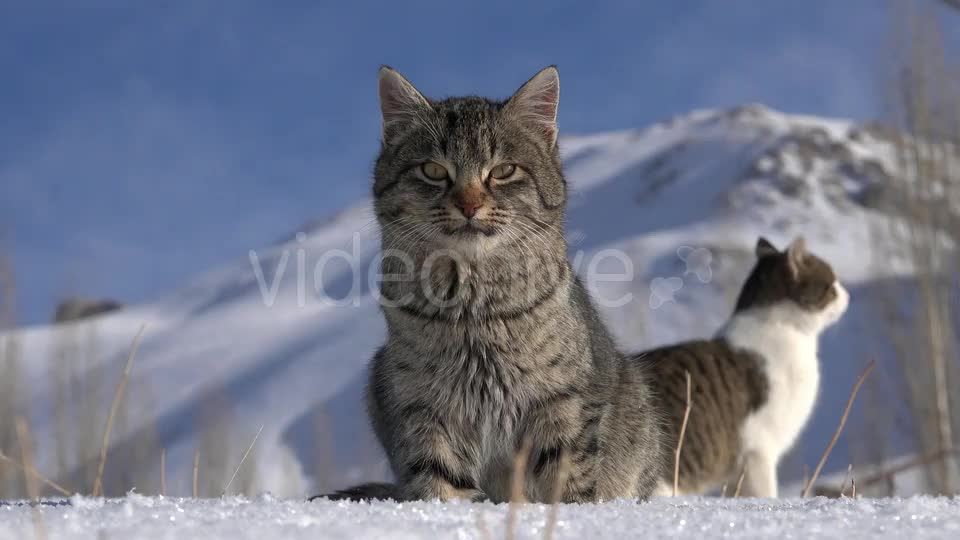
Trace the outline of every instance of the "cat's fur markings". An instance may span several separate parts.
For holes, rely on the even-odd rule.
[[[826,262],[807,251],[802,237],[797,239],[782,253],[764,238],[759,238],[756,248],[758,261],[743,287],[734,314],[714,339],[712,352],[704,353],[705,345],[680,344],[653,351],[647,362],[676,362],[668,365],[655,364],[655,371],[663,376],[653,379],[665,409],[671,411],[672,425],[669,431],[675,435],[679,428],[681,386],[686,384],[679,377],[683,367],[689,369],[702,400],[719,404],[715,409],[695,404],[683,449],[690,456],[682,456],[681,491],[699,493],[716,488],[718,481],[737,482],[740,470],[744,473],[743,496],[777,497],[777,464],[785,452],[791,447],[813,411],[819,387],[818,342],[821,332],[839,319],[847,308],[849,296]],[[672,493],[672,477],[664,476],[656,493],[663,495]],[[703,366],[712,366],[726,362],[711,378],[703,377]],[[712,443],[734,448],[711,449]]]
[[[382,147],[374,171],[374,206],[383,235],[383,275],[415,278],[384,280],[381,286],[382,307],[387,324],[387,341],[371,361],[367,400],[373,428],[388,457],[397,484],[369,484],[335,493],[332,498],[459,499],[508,501],[516,453],[530,443],[529,467],[522,483],[525,499],[546,502],[556,493],[563,502],[590,502],[621,497],[648,498],[659,476],[662,450],[660,424],[652,407],[645,370],[619,353],[585,289],[570,267],[563,230],[567,192],[558,150],[556,118],[560,79],[554,66],[542,70],[504,102],[475,97],[428,100],[397,72],[385,66],[380,73],[380,95],[383,120]]]

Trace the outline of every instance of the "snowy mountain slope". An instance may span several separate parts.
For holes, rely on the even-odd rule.
[[[854,297],[846,318],[824,336],[822,360],[824,375],[820,406],[784,476],[798,477],[803,463],[815,463],[836,423],[861,362],[883,351],[872,298],[883,280],[895,280],[910,270],[902,264],[871,265],[879,255],[871,244],[871,232],[892,219],[877,208],[894,168],[889,144],[848,122],[786,115],[754,105],[726,111],[697,111],[645,129],[564,138],[561,144],[571,188],[568,227],[571,259],[581,275],[625,272],[629,280],[586,280],[625,351],[713,334],[729,314],[735,296],[753,260],[752,247],[759,233],[782,245],[802,232],[813,250],[832,262]],[[153,430],[168,453],[168,491],[187,494],[194,450],[203,438],[202,411],[212,402],[230,404],[233,445],[243,448],[261,425],[265,426],[257,444],[258,487],[287,497],[385,475],[385,467],[367,426],[361,396],[367,359],[383,339],[384,327],[374,298],[378,233],[367,200],[289,238],[201,276],[158,301],[67,326],[26,328],[7,334],[22,347],[41,470],[57,470],[54,372],[64,360],[58,352],[96,344],[82,368],[107,380],[105,403],[140,324],[147,326],[133,372],[127,429],[114,435],[114,452],[120,452],[146,430]],[[829,469],[845,468],[850,456],[841,444]],[[229,470],[240,456],[225,452],[215,457]],[[96,451],[69,457],[68,468],[93,458]]]

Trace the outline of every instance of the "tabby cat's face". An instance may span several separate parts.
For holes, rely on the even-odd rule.
[[[784,307],[780,312],[796,320],[787,321],[818,331],[835,322],[844,314],[849,302],[849,294],[839,282],[832,268],[827,262],[806,250],[804,238],[796,238],[785,251],[780,251],[762,236],[756,246],[757,262],[742,290],[737,303],[736,311],[769,307]]]
[[[556,114],[560,85],[555,68],[545,68],[504,103],[475,97],[451,98],[440,101],[428,100],[397,72],[384,66],[380,74],[380,96],[383,119],[382,149],[376,164],[374,193],[378,218],[391,247],[403,249],[413,244],[450,248],[477,256],[500,245],[556,234],[561,230],[566,193],[556,143]]]

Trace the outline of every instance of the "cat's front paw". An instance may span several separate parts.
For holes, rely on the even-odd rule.
[[[487,496],[487,494],[481,491],[477,491],[470,497],[470,501],[476,503],[488,502],[492,500]]]

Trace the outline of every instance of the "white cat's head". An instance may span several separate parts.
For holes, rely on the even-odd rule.
[[[776,323],[793,325],[805,331],[817,333],[839,320],[848,307],[850,295],[839,282],[830,264],[808,251],[803,238],[799,236],[782,252],[762,236],[758,241],[755,250],[758,260],[742,289],[735,310],[735,314],[748,311],[755,312],[763,310],[768,317],[777,318]]]

